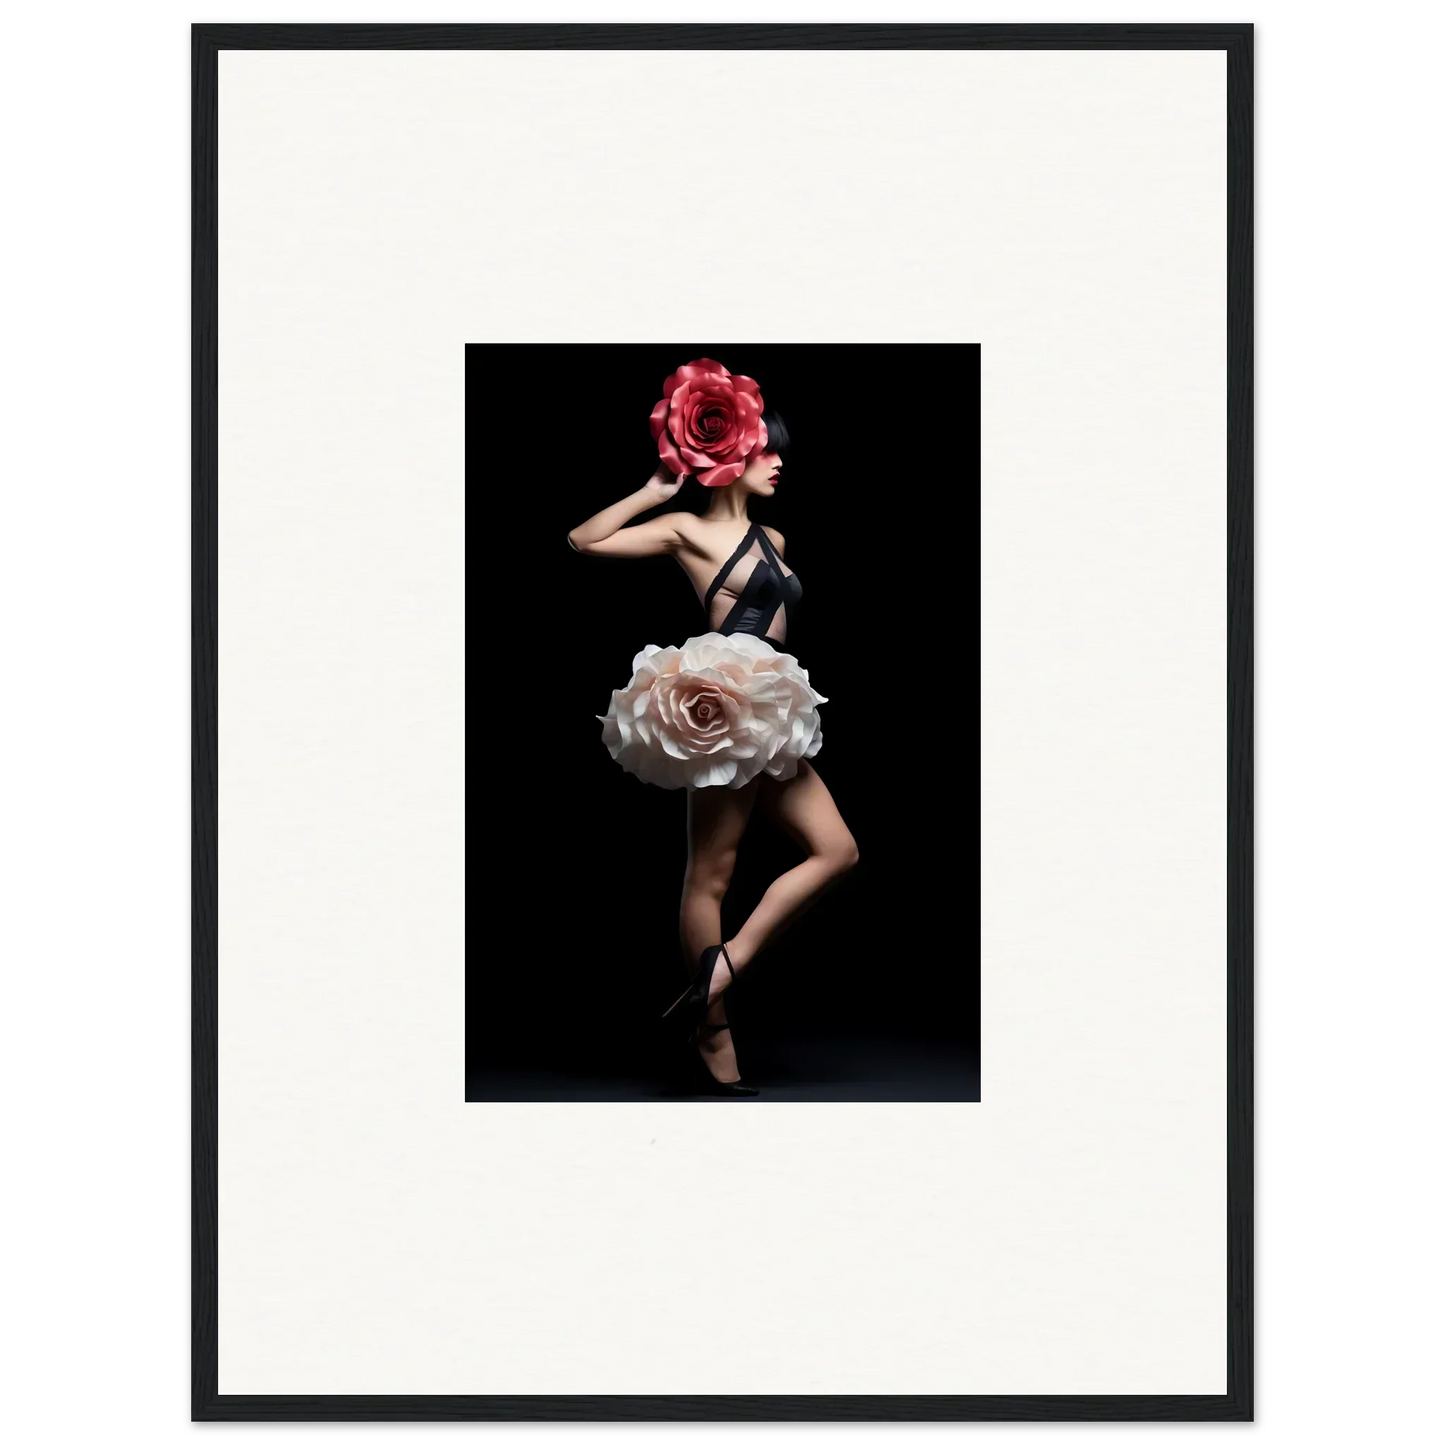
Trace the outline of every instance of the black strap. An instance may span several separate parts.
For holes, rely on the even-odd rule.
[[[698,1028],[714,1031],[723,1031],[730,1029],[730,1024],[726,1022],[722,1023],[715,1023],[704,1021]]]
[[[752,522],[735,550],[721,568],[706,591],[703,602],[705,612],[710,608],[714,595],[726,577],[748,550],[759,527],[758,522]]]
[[[736,978],[736,972],[732,964],[724,943],[720,945],[721,953],[732,977]]]

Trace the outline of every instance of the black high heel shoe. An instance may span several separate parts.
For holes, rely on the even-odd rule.
[[[728,1023],[712,1023],[704,1021],[694,1032],[689,1041],[688,1053],[692,1063],[696,1091],[720,1096],[743,1097],[758,1096],[759,1090],[739,1079],[730,1081],[719,1080],[711,1071],[696,1045],[698,1035],[704,1031],[719,1032],[731,1028]]]
[[[700,956],[698,969],[687,989],[661,1016],[665,1020],[671,1018],[689,1041],[693,1039],[707,1012],[710,1001],[710,983],[717,959],[721,955],[731,976],[736,976],[724,943],[705,948]]]

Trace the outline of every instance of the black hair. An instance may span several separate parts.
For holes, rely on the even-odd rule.
[[[767,438],[766,451],[770,452],[783,453],[790,444],[790,433],[782,418],[776,411],[770,408],[764,410],[761,419],[767,430]]]

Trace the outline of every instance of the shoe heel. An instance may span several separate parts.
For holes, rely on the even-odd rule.
[[[694,987],[690,984],[688,988],[659,1016],[664,1020],[674,1015],[679,1008],[686,1003]]]
[[[718,957],[723,959],[732,977],[736,978],[736,972],[728,955],[725,944],[719,943],[703,950],[700,956],[699,965],[688,988],[662,1015],[662,1021],[670,1021],[670,1027],[679,1028],[689,1037],[693,1036],[705,1017],[710,1006],[711,982]]]

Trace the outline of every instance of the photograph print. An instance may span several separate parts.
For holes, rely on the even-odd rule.
[[[466,979],[467,1101],[980,1101],[979,949],[979,550],[980,348],[962,344],[726,344],[705,339],[674,344],[468,345],[465,360],[471,674],[514,702],[482,723],[487,765],[472,771],[488,904],[471,918]]]

